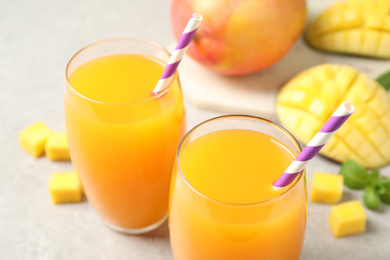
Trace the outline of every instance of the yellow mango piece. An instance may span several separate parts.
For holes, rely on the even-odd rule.
[[[385,156],[386,160],[389,160],[390,162],[390,140],[388,139],[385,141],[384,142],[380,148],[380,151],[383,156]]]
[[[372,53],[376,53],[378,49],[380,37],[382,33],[383,32],[372,29],[368,29],[364,31],[365,35],[364,40],[362,54],[366,54],[368,56]]]
[[[22,148],[27,152],[34,157],[42,156],[45,152],[45,144],[48,137],[52,132],[43,122],[37,122],[24,129],[19,132],[19,141]]]
[[[343,176],[335,174],[319,172],[316,172],[313,174],[311,186],[310,201],[312,202],[332,204],[338,203],[341,200],[343,192]]]
[[[323,100],[316,98],[318,99],[312,99],[314,100],[310,103],[308,105],[310,111],[313,111],[313,114],[318,117],[326,117],[329,113],[330,112],[329,109],[328,102],[324,102]]]
[[[336,89],[339,90],[339,96],[344,95],[350,86],[355,80],[358,75],[358,72],[353,68],[349,66],[341,66],[335,76],[334,80],[330,82],[337,83],[337,85]]]
[[[313,70],[309,71],[310,74],[321,82],[329,80],[333,80],[336,75],[333,68],[333,67],[334,66],[330,64],[324,64],[321,70]],[[335,66],[337,66],[338,65],[334,65]]]
[[[388,16],[383,19],[382,28],[387,31],[390,31],[390,16]]]
[[[347,101],[353,104],[355,108],[355,112],[327,143],[319,153],[340,162],[352,159],[367,168],[377,168],[390,164],[390,106],[390,96],[380,84],[350,66],[331,64],[323,64],[305,70],[293,78],[282,87],[277,98],[276,109],[280,122],[296,137],[306,145],[315,134],[325,123],[342,102]],[[316,82],[315,88],[310,87],[310,82]]]
[[[79,180],[80,184],[80,188],[83,194],[85,194],[85,192],[83,184],[82,184],[81,180],[77,171],[75,171],[76,174]]]
[[[70,160],[69,147],[67,135],[65,132],[56,132],[51,134],[50,134],[47,139],[45,146],[45,151],[46,155],[49,159],[53,161],[66,160]]]
[[[357,11],[358,12],[365,14],[367,16],[380,16],[384,14],[386,14],[389,9],[390,5],[388,0],[347,0],[349,7]]]
[[[286,98],[286,102],[291,101],[292,103],[299,104],[303,107],[308,106],[306,105],[310,104],[312,99],[310,95],[306,95],[308,94],[304,91],[298,90],[294,91],[292,91],[289,96],[287,100]]]
[[[390,33],[386,34],[383,34],[380,40],[380,42],[378,48],[378,54],[381,56],[386,56],[389,51],[390,41]]]
[[[305,35],[306,42],[312,47],[323,51],[359,55],[386,59],[390,59],[389,36],[390,38],[390,5],[388,0],[351,0],[343,1],[341,0],[336,2],[312,21],[309,25]]]
[[[53,204],[65,203],[80,202],[82,199],[82,186],[78,176],[76,172],[66,172],[62,173],[52,173],[50,176],[48,187],[51,198]]]
[[[377,128],[380,123],[380,121],[372,120],[372,118],[376,118],[376,116],[373,111],[369,110],[365,110],[367,111],[364,111],[364,115],[361,116],[355,120],[357,127],[357,129],[361,130],[363,133],[367,135],[372,132]],[[365,104],[363,104],[359,106],[361,107]]]
[[[352,128],[350,132],[346,135],[345,139],[346,143],[350,144],[352,143],[356,144],[357,147],[365,142],[365,138],[364,134],[355,128]]]
[[[362,158],[366,158],[366,159],[372,155],[372,154],[376,154],[375,148],[372,144],[371,142],[363,142],[362,144],[358,146],[358,155]]]
[[[374,16],[368,16],[365,21],[365,26],[366,28],[377,29],[382,29],[382,24],[384,21],[384,19],[378,19]]]
[[[336,238],[344,236],[352,235],[357,234],[364,233],[366,225],[366,215],[360,201],[350,201],[348,202],[342,203],[331,207],[329,219],[329,224],[331,228],[333,234]]]
[[[345,161],[349,159],[352,159],[352,154],[351,150],[349,146],[347,146],[345,142],[341,141],[341,138],[338,136],[336,137],[338,140],[334,148],[331,152],[331,156],[332,155],[340,160],[344,162]],[[361,164],[361,160],[356,161],[360,164]]]

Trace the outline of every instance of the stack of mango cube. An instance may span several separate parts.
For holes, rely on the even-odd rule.
[[[349,201],[331,207],[329,218],[329,224],[334,237],[339,237],[363,233],[365,231],[366,223],[366,215],[360,201]],[[310,201],[313,202],[331,204],[336,204],[341,200],[343,192],[343,176],[329,173],[315,172],[313,175],[311,186]]]
[[[70,159],[69,147],[67,135],[65,132],[54,132],[42,122],[37,122],[20,131],[19,134],[19,139],[21,147],[32,156],[36,158],[45,155],[52,161],[69,161]],[[63,203],[80,202],[82,199],[83,188],[78,175],[75,171],[73,172],[53,173],[50,175],[48,187],[51,199],[54,204]]]

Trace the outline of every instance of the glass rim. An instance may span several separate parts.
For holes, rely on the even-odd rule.
[[[69,87],[72,91],[74,93],[81,98],[94,103],[103,105],[120,106],[133,105],[146,102],[155,100],[166,94],[172,87],[173,83],[176,78],[179,79],[177,71],[175,72],[173,77],[168,81],[169,83],[167,87],[162,91],[159,92],[155,95],[139,100],[130,102],[116,103],[99,101],[88,97],[78,92],[72,85],[69,80],[68,74],[70,65],[77,57],[80,54],[84,51],[102,43],[119,40],[128,40],[141,42],[149,44],[155,47],[159,50],[166,54],[169,59],[171,57],[171,53],[164,47],[158,43],[153,41],[141,38],[135,37],[112,37],[114,38],[109,38],[97,41],[87,45],[75,53],[68,62],[66,66],[65,73],[66,82]]]
[[[196,193],[202,197],[206,199],[215,203],[224,205],[229,206],[234,206],[238,207],[240,206],[244,207],[251,206],[258,206],[274,202],[281,199],[286,196],[294,190],[299,182],[306,171],[306,168],[302,170],[293,182],[291,186],[282,193],[270,199],[258,202],[244,203],[235,203],[218,200],[210,197],[197,190],[196,188],[192,186],[185,176],[181,168],[180,163],[179,157],[180,151],[185,140],[196,130],[200,127],[206,124],[216,120],[227,118],[246,118],[258,120],[265,122],[273,126],[277,129],[291,138],[293,142],[297,147],[300,153],[302,152],[302,148],[300,144],[296,138],[285,128],[279,124],[270,120],[260,117],[242,114],[236,114],[232,115],[225,115],[212,118],[202,122],[198,124],[188,131],[182,139],[178,147],[176,156],[176,160],[178,168],[182,177],[187,185]]]

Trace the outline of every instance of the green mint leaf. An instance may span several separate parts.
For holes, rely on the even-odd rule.
[[[371,210],[375,210],[379,208],[380,202],[380,198],[376,191],[374,187],[370,185],[368,185],[367,187],[366,185],[365,191],[363,196],[363,200],[366,207]]]
[[[383,176],[379,178],[378,181],[379,184],[388,185],[390,185],[390,179],[388,177],[384,176]]]
[[[380,195],[382,195],[386,193],[386,189],[385,185],[384,185],[380,183],[376,183],[374,186],[376,192]]]
[[[374,169],[374,171],[373,169],[369,175],[368,183],[373,185],[377,185],[376,184],[380,178],[380,171],[378,169]]]
[[[384,178],[386,177],[381,177],[378,182],[380,184],[384,187],[385,191],[383,194],[379,194],[380,198],[381,201],[387,204],[390,204],[390,179]]]
[[[352,160],[346,160],[348,161],[344,162],[340,170],[339,174],[343,175],[344,179],[344,183],[348,188],[355,189],[363,189],[368,183],[370,176],[366,169]]]
[[[388,91],[390,90],[390,71],[388,72],[387,72],[383,74],[376,79],[377,82],[381,85]]]
[[[385,187],[387,180],[380,178],[380,174],[379,170],[376,169],[371,171],[369,183],[370,185],[374,186],[375,190],[376,190],[377,194],[382,195],[386,193],[386,187]]]

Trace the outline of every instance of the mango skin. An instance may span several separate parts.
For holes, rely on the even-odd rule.
[[[305,34],[305,41],[312,47],[321,51],[348,54],[386,59],[390,59],[390,0],[348,0],[335,2],[332,6],[323,12],[310,23]]]
[[[300,0],[176,0],[172,0],[170,11],[171,25],[174,37],[178,40],[182,34],[188,20],[194,12],[200,13],[204,18],[186,54],[207,68],[223,75],[245,75],[260,71],[274,64],[279,60],[290,50],[297,39],[301,36],[306,25],[307,15],[306,0]]]
[[[352,103],[355,108],[355,112],[335,134],[322,149],[319,153],[329,158],[342,163],[349,159],[353,160],[367,168],[377,168],[390,164],[390,96],[382,86],[350,66],[333,64],[323,64],[305,70],[286,83],[278,93],[276,104],[276,109],[280,122],[296,137],[305,144],[316,134],[342,102],[346,101]]]

